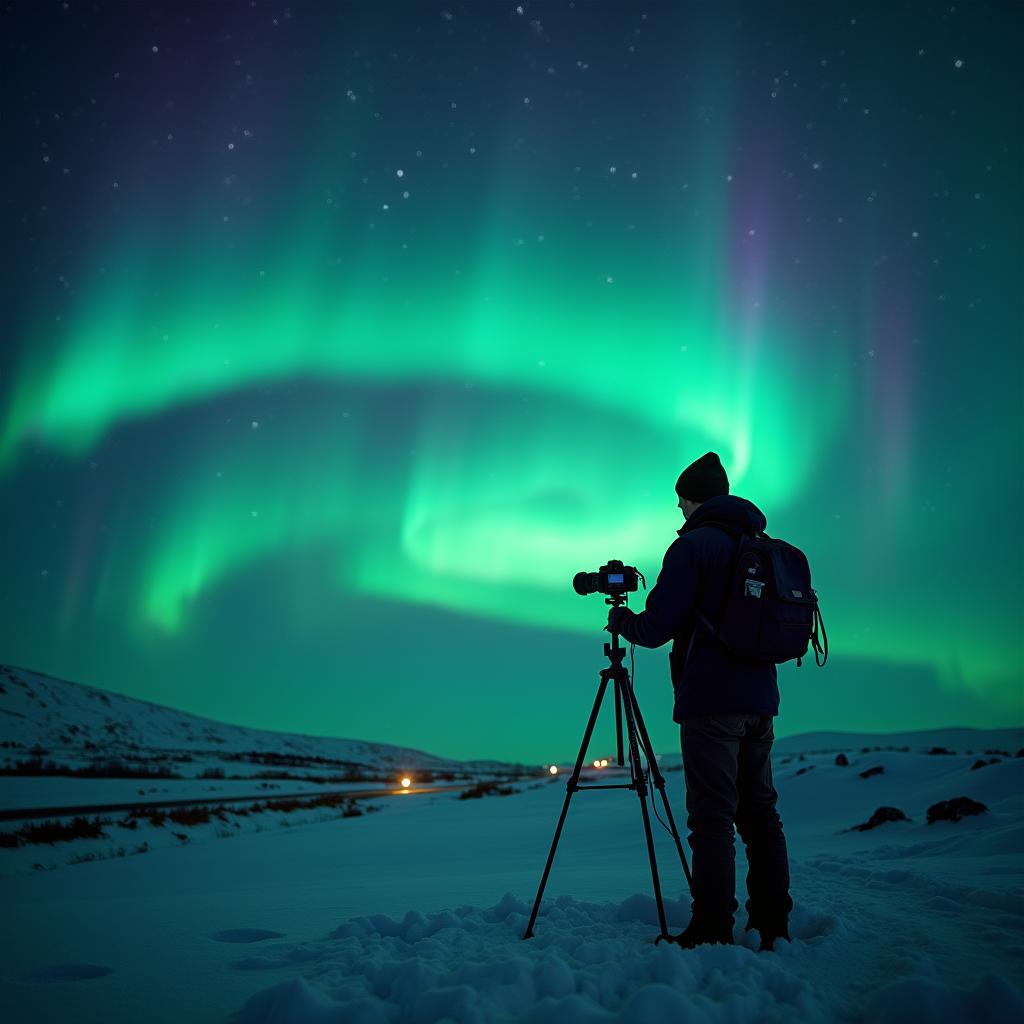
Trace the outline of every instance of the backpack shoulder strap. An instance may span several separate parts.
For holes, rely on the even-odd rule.
[[[734,523],[715,520],[708,520],[699,524],[701,526],[711,526],[716,527],[734,537],[737,541],[737,552],[732,567],[734,576],[735,565],[739,557],[739,543],[743,537],[753,538],[757,536],[769,540],[767,534],[756,534]],[[712,635],[717,635],[715,626],[710,620],[700,609],[695,609],[698,620],[703,623]],[[695,626],[687,652],[687,661],[695,639],[697,630]]]
[[[736,537],[748,536],[754,538],[772,539],[764,532],[756,533],[735,523],[715,520],[708,520],[700,523],[698,527],[703,526],[714,526]]]

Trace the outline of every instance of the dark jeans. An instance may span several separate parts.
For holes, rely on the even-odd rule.
[[[680,727],[692,861],[694,919],[731,925],[738,906],[735,897],[735,854],[733,824],[745,844],[748,861],[746,908],[755,927],[762,923],[769,927],[786,922],[792,906],[787,847],[780,818],[776,810],[777,793],[773,785],[770,755],[774,735],[771,715],[729,713],[685,719]]]

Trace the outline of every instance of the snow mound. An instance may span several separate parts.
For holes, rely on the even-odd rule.
[[[836,1006],[828,989],[819,991],[792,970],[793,960],[811,958],[821,943],[842,947],[846,940],[844,926],[836,917],[795,909],[791,920],[793,943],[779,942],[777,953],[757,954],[755,934],[736,930],[736,946],[703,946],[691,951],[653,940],[657,933],[655,901],[638,894],[618,904],[584,903],[565,896],[544,904],[532,940],[522,941],[531,906],[508,893],[496,906],[484,909],[466,906],[429,914],[411,911],[400,919],[377,915],[354,918],[332,932],[305,966],[305,976],[284,981],[251,997],[234,1017],[238,1024],[428,1024],[442,1020],[460,1024],[522,1021],[526,1024],[645,1024],[659,1019],[680,1022],[827,1022],[851,1019],[849,1009]],[[906,979],[875,995],[864,1020],[896,1021],[918,1006],[941,1007],[943,1021],[976,1024],[1021,1018],[1022,997],[1008,981],[990,974],[971,992],[950,991],[926,979]],[[669,920],[686,916],[681,901],[668,901]],[[277,964],[288,962],[291,954],[282,948]]]

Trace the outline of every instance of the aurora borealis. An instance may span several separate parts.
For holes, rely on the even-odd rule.
[[[765,511],[769,530],[807,553],[830,641],[828,666],[781,666],[778,731],[1018,725],[1024,717],[1022,482],[1021,145],[1020,8],[1006,4],[623,4],[227,3],[9,3],[3,12],[8,177],[0,425],[3,573],[0,660],[242,725],[399,743],[450,756],[542,761],[575,755],[604,661],[606,606],[572,592],[572,575],[619,557],[653,581],[681,520],[673,485],[680,469],[709,449],[719,452],[733,489]],[[635,651],[638,696],[656,746],[676,750],[666,649]]]

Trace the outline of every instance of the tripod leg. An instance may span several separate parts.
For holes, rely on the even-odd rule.
[[[605,670],[602,674],[598,692],[587,725],[572,775],[567,783],[567,792],[538,890],[527,927],[522,937],[524,940],[533,937],[533,930],[543,893],[550,871],[571,798],[576,788],[597,717],[607,687],[608,677]]]
[[[632,690],[628,682],[622,685],[624,700],[624,709],[627,725],[630,755],[634,780],[639,799],[652,874],[653,885],[661,931],[656,941],[671,940],[668,930],[659,876],[647,803],[647,786],[644,780],[637,738],[636,723],[634,716],[635,701],[632,697]]]
[[[668,818],[670,830],[678,852],[686,881],[692,896],[692,878],[680,837],[665,790],[665,779],[658,766],[652,744],[634,692],[631,687],[627,689],[626,697],[631,704],[636,721],[638,733],[650,766],[653,785],[659,792]]]
[[[616,729],[617,755],[617,763],[621,768],[625,763],[623,749],[622,714],[622,685],[617,678],[614,685],[615,701]]]

